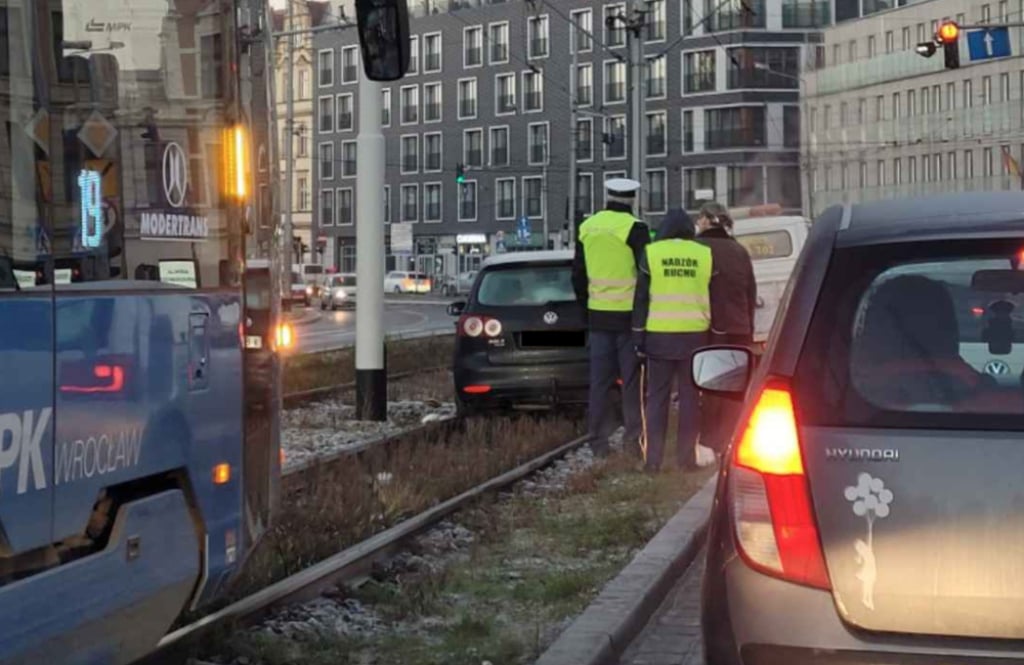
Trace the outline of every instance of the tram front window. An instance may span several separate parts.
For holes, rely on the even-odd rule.
[[[25,0],[18,2],[0,0],[0,94],[8,130],[0,133],[0,258],[8,259],[19,289],[75,289],[77,284],[117,281],[127,289],[207,289],[238,285],[242,253],[241,206],[234,187],[248,157],[247,136],[237,137],[234,128],[240,124],[237,72],[226,64],[236,60],[233,3],[226,0]]]

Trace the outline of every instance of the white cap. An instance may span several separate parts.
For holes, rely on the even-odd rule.
[[[641,184],[636,180],[625,178],[614,178],[606,181],[605,186],[609,194],[628,198],[635,196],[635,193],[641,188]]]

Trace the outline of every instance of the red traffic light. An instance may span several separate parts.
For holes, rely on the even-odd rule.
[[[960,30],[956,22],[948,21],[942,23],[939,27],[936,36],[937,41],[943,44],[954,43],[958,38]]]

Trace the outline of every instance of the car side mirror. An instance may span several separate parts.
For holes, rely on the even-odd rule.
[[[466,302],[462,301],[459,301],[451,303],[447,306],[447,311],[448,315],[453,316],[460,316],[464,313],[466,306]]]
[[[753,366],[752,352],[745,347],[735,346],[715,346],[703,348],[694,354],[692,361],[692,379],[695,386],[700,390],[708,392],[737,395],[744,392],[748,385]]]
[[[402,78],[408,70],[410,59],[410,38],[407,0],[357,0],[356,5],[357,20],[365,75],[372,81],[394,81]]]

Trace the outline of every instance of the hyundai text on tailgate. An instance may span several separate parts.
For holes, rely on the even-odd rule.
[[[932,664],[1024,662],[1024,445],[1024,387],[1021,358],[1024,353],[1024,193],[967,194],[830,209],[814,225],[782,302],[766,351],[750,385],[745,412],[723,470],[711,525],[702,612],[708,664],[773,663]],[[745,387],[742,366],[754,362],[746,350],[718,348],[701,351],[694,359],[694,380],[707,390],[740,391]]]
[[[571,282],[572,253],[568,251],[542,251],[498,256],[485,262],[473,286],[468,303],[453,303],[448,312],[459,316],[454,361],[454,379],[460,411],[467,412],[496,408],[550,406],[556,403],[585,403],[588,383],[585,312],[576,301]]]

